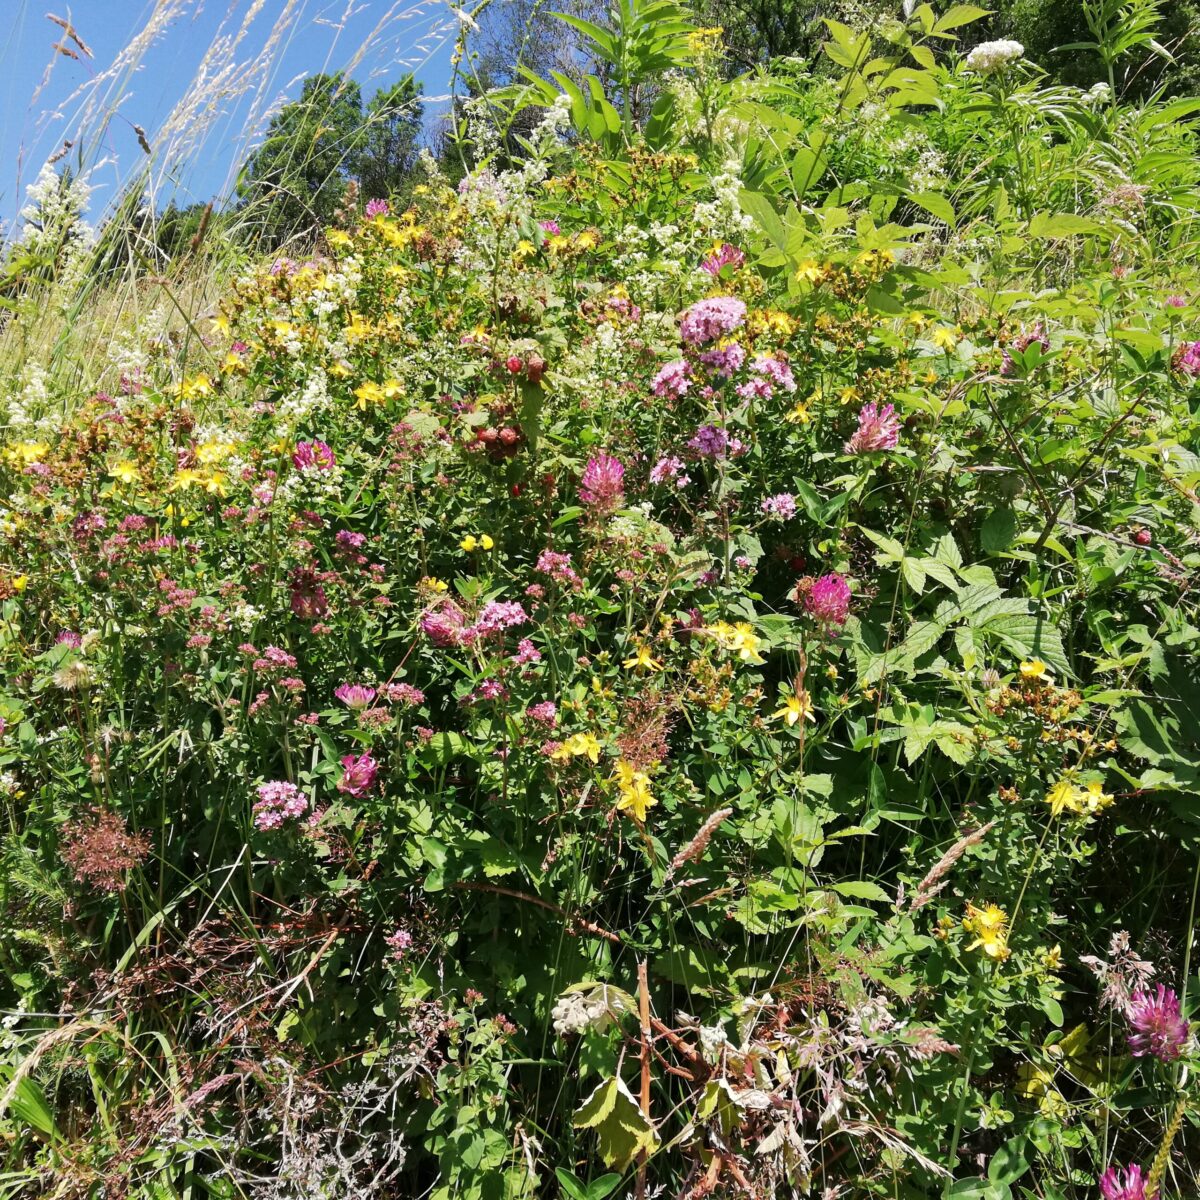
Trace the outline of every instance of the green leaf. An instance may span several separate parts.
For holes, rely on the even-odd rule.
[[[867,900],[885,903],[891,903],[893,899],[886,891],[877,884],[867,881],[848,881],[830,885],[831,889],[840,895],[850,898]]]
[[[941,34],[974,22],[990,14],[991,10],[974,5],[965,3],[952,5],[937,21],[932,32],[936,34]]]
[[[1029,221],[1028,236],[1034,240],[1048,240],[1097,232],[1102,228],[1096,221],[1073,214],[1063,214],[1035,213]]]
[[[576,1128],[591,1129],[596,1133],[600,1155],[605,1164],[623,1171],[641,1154],[651,1155],[658,1145],[658,1139],[652,1124],[642,1112],[636,1099],[618,1075],[598,1085],[576,1112],[573,1123]]]

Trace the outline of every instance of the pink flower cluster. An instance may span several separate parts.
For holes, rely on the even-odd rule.
[[[1152,1195],[1148,1196],[1146,1190],[1148,1179],[1139,1165],[1131,1164],[1124,1172],[1112,1166],[1101,1175],[1099,1182],[1100,1191],[1105,1200],[1152,1200]]]
[[[351,755],[344,756],[341,760],[343,771],[342,777],[336,785],[339,792],[354,797],[360,797],[368,793],[373,787],[376,781],[378,770],[378,763],[367,752],[357,756]]]
[[[300,471],[311,470],[327,471],[333,467],[336,461],[333,451],[327,443],[319,440],[298,442],[293,452],[292,461],[295,468]]]
[[[760,505],[761,511],[770,519],[782,522],[786,521],[794,517],[797,511],[795,497],[789,493],[781,493],[777,495],[765,498]]]
[[[730,266],[735,270],[739,269],[745,263],[746,257],[743,251],[729,243],[725,243],[717,250],[700,261],[700,269],[711,275],[715,276],[719,274],[723,267]]]
[[[368,708],[377,695],[376,689],[359,684],[345,683],[336,688],[334,693],[335,697],[353,711],[360,711]]]
[[[690,385],[688,364],[683,360],[677,360],[666,364],[656,373],[651,386],[654,394],[661,397],[668,396],[675,398],[681,397],[688,392]]]
[[[1193,377],[1200,376],[1200,341],[1182,342],[1173,356],[1172,363],[1176,370]]]
[[[1130,1051],[1134,1057],[1154,1056],[1164,1063],[1172,1061],[1181,1055],[1190,1037],[1189,1022],[1182,1016],[1180,1002],[1176,992],[1160,984],[1152,991],[1141,989],[1133,993],[1127,1009],[1129,1022],[1134,1032],[1127,1037]]]
[[[391,210],[388,201],[385,199],[374,198],[366,202],[365,209],[365,216],[370,219],[380,216],[387,216]]]
[[[685,472],[685,464],[681,459],[675,456],[668,456],[660,459],[651,470],[649,477],[652,484],[661,485],[672,482],[677,489],[685,488],[691,481],[689,476]]]
[[[301,817],[308,809],[308,799],[295,784],[284,781],[265,782],[258,787],[258,799],[253,808],[253,817],[256,828],[265,831],[277,829],[287,820]]]
[[[698,301],[684,315],[681,322],[680,333],[682,340],[689,345],[702,346],[732,332],[743,324],[746,316],[746,306],[743,301],[734,297],[718,297]]]
[[[482,637],[500,635],[506,630],[526,623],[530,618],[520,601],[491,601],[484,605],[476,621],[472,625],[455,602],[444,598],[425,611],[420,618],[421,628],[434,644],[441,647],[460,647],[470,645]]]
[[[623,480],[624,476],[624,467],[618,459],[605,453],[589,458],[582,476],[579,489],[579,497],[584,504],[599,512],[607,512],[617,507],[624,498]]]
[[[724,345],[702,352],[699,357],[702,364],[720,378],[729,379],[743,366],[746,356],[744,349],[737,341],[730,341]]]
[[[844,452],[851,454],[893,449],[899,442],[900,423],[893,406],[889,404],[880,407],[872,402],[862,406],[858,415],[858,428],[844,445]]]
[[[540,553],[536,565],[536,570],[556,581],[574,588],[581,586],[581,580],[573,567],[571,555],[546,549]]]
[[[807,612],[816,619],[819,624],[829,627],[843,625],[848,617],[851,592],[848,583],[843,576],[835,572],[817,578],[807,593],[804,603]]]

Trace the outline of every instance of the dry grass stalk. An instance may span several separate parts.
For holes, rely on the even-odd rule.
[[[715,830],[732,815],[732,808],[723,808],[711,814],[688,844],[681,849],[672,860],[667,871],[668,879],[682,866],[697,859],[702,856]]]
[[[920,882],[910,905],[910,911],[915,911],[933,899],[946,885],[948,875],[957,862],[970,847],[980,842],[997,822],[992,820],[970,833],[963,836],[950,847],[938,862]]]

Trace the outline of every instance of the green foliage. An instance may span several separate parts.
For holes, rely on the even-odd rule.
[[[6,369],[0,449],[0,907],[2,1186],[12,1194],[183,1200],[426,1195],[435,1200],[600,1200],[617,1195],[1064,1197],[1095,1194],[1101,1171],[1138,1162],[1168,1196],[1194,1189],[1199,821],[1200,352],[1195,101],[1098,99],[1003,48],[968,60],[955,39],[986,19],[975,5],[920,5],[869,29],[829,14],[820,62],[731,77],[712,35],[664,4],[628,2],[605,25],[568,21],[598,66],[462,101],[460,148],[479,161],[461,179],[427,178],[387,211],[347,205],[300,254],[249,264],[214,296],[111,334],[104,350],[52,376],[35,355]],[[416,93],[407,82],[368,105],[330,76],[280,121],[247,173],[282,230],[334,212],[368,145],[381,192],[405,193]],[[9,344],[39,345],[29,307],[13,315]],[[1155,1014],[1137,990],[1160,981],[1178,1000]]]

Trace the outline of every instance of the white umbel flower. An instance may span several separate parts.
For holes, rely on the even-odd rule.
[[[971,72],[984,75],[990,75],[1004,68],[1010,63],[1020,59],[1024,54],[1024,45],[1014,40],[1002,39],[982,43],[971,50],[966,60],[965,67]]]

